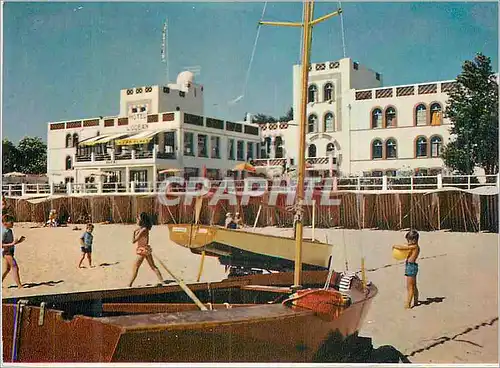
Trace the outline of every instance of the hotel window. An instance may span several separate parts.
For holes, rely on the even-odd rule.
[[[385,113],[386,123],[386,127],[394,127],[397,125],[396,116],[396,112],[395,108],[391,107],[390,107],[388,108],[387,108]]]
[[[275,139],[275,158],[283,158],[283,140],[281,136],[277,136]]]
[[[194,133],[189,132],[185,132],[184,135],[184,155],[189,156],[194,156]]]
[[[421,126],[427,125],[427,109],[425,105],[423,104],[419,104],[416,108],[416,113],[415,118],[416,120],[414,125]]]
[[[228,159],[231,160],[235,160],[235,154],[234,139],[228,139]]]
[[[175,153],[175,132],[166,132],[164,133],[165,153],[172,155],[176,154]]]
[[[435,157],[433,158],[440,157],[440,156],[442,152],[442,138],[439,136],[433,136],[430,141],[431,147],[431,157]]]
[[[317,86],[313,84],[314,85],[310,85],[308,89],[308,103],[318,102],[316,101],[318,100],[317,95],[318,93]]]
[[[311,114],[308,119],[308,133],[312,133],[317,132],[317,121],[318,119],[316,115],[315,114]]]
[[[381,109],[377,108],[375,108],[372,112],[371,121],[372,124],[372,128],[382,128],[382,117],[383,117]]]
[[[427,157],[427,138],[425,137],[418,137],[416,140],[416,157]]]
[[[256,154],[257,158],[256,156],[257,159],[261,158],[261,152],[262,154],[261,147],[261,143],[256,143]]]
[[[326,154],[329,156],[333,156],[335,153],[335,145],[332,143],[328,143],[326,147]]]
[[[211,136],[211,158],[221,159],[220,158],[220,137],[218,136]]]
[[[334,125],[334,117],[333,113],[329,112],[326,115],[325,113],[324,122],[324,131],[326,132],[333,131],[335,130]]]
[[[270,137],[266,137],[261,147],[261,157],[264,158],[269,158],[271,150],[271,139]]]
[[[379,170],[375,170],[371,172],[371,176],[374,177],[381,177],[383,176],[383,172]]]
[[[198,134],[198,157],[208,157],[207,140],[207,135]]]
[[[314,144],[310,144],[308,147],[308,157],[316,157],[316,146]]]
[[[237,140],[237,160],[240,161],[244,161],[244,141]]]
[[[254,159],[254,146],[253,142],[247,142],[247,151],[246,160],[249,161],[253,159]]]
[[[386,141],[386,158],[389,159],[393,159],[397,158],[397,147],[396,140],[391,138]]]
[[[333,88],[333,84],[329,82],[325,84],[324,89],[324,101],[329,101],[334,99]]]
[[[372,159],[379,159],[383,158],[383,150],[382,141],[378,139],[377,139],[372,142]]]
[[[71,170],[72,168],[72,160],[70,156],[66,156],[65,165],[65,169],[67,170]]]
[[[75,147],[77,146],[79,141],[79,137],[77,133],[74,133],[72,139],[72,146]]]
[[[397,173],[396,170],[388,169],[390,170],[386,170],[385,173],[385,175],[389,177],[395,177]]]
[[[434,103],[430,105],[431,119],[431,126],[436,126],[441,125],[442,121],[442,108],[440,104],[438,103]]]
[[[67,134],[66,136],[65,145],[66,148],[69,148],[73,146],[72,142],[72,138],[71,134]]]

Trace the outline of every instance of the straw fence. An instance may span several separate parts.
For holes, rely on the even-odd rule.
[[[360,194],[349,192],[336,194],[336,198],[340,199],[340,206],[316,206],[315,223],[318,228],[338,227],[352,229],[362,228],[396,230],[412,228],[423,231],[444,230],[463,232],[476,232],[481,231],[498,232],[498,195],[482,196],[461,191],[444,191],[429,193],[366,193]],[[56,209],[63,223],[70,216],[73,223],[94,222],[133,223],[138,213],[145,212],[153,216],[156,224],[179,223],[191,222],[194,217],[194,199],[191,205],[184,205],[182,199],[180,205],[166,206],[160,203],[156,196],[110,196],[64,197],[44,200],[32,200],[7,198],[8,211],[20,222],[46,222],[51,208]],[[279,195],[275,206],[268,205],[268,197],[252,197],[247,206],[241,206],[241,197],[238,197],[238,205],[231,205],[226,201],[219,201],[216,206],[208,206],[209,198],[205,198],[200,218],[200,223],[223,225],[226,212],[240,212],[246,224],[254,225],[259,206],[263,206],[256,226],[268,226],[293,227],[294,212],[285,205],[286,195]],[[312,224],[312,206],[306,206],[303,223],[307,226]]]

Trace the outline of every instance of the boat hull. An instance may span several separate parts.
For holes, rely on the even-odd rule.
[[[266,269],[280,271],[293,271],[295,259],[295,239],[287,237],[275,236],[247,231],[243,229],[233,230],[215,226],[192,224],[168,224],[170,239],[177,244],[190,249],[194,253],[200,254],[204,251],[206,255],[218,257],[222,265]],[[304,239],[303,244],[304,249],[302,263],[304,270],[323,270],[328,269],[332,250],[332,245],[317,241],[313,241]]]
[[[2,306],[3,352],[4,361],[40,363],[55,362],[303,362],[314,361],[317,352],[324,349],[331,333],[337,330],[345,337],[359,331],[377,289],[371,284],[365,294],[357,290],[351,290],[353,304],[337,308],[336,313],[326,316],[313,310],[293,305],[283,304],[281,300],[270,304],[265,300],[276,300],[276,296],[287,298],[289,294],[281,291],[288,288],[277,285],[289,285],[293,275],[286,273],[242,277],[211,284],[210,288],[212,295],[220,300],[213,311],[193,310],[193,303],[175,303],[171,301],[179,291],[176,285],[160,288],[128,289],[129,297],[124,290],[32,297],[31,304],[22,308],[21,314],[19,305],[5,300]],[[327,272],[304,272],[305,285],[318,287],[325,279]],[[67,312],[70,304],[95,306],[95,316],[89,316]],[[65,313],[52,308],[43,310],[36,304],[46,299],[48,306],[64,309]],[[206,287],[204,283],[190,286],[199,295]],[[235,305],[222,304],[226,300]],[[137,303],[140,299],[147,303]]]

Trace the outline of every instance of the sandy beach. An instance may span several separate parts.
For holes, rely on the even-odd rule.
[[[404,232],[367,230],[316,229],[315,235],[317,239],[335,244],[334,265],[336,270],[345,270],[346,252],[349,270],[359,269],[361,256],[366,257],[367,277],[380,288],[360,335],[372,338],[374,347],[392,345],[415,363],[498,363],[498,234],[421,232],[420,270],[418,280],[422,305],[410,310],[404,310],[405,286],[403,263],[391,258],[391,245],[404,243]],[[16,247],[16,257],[20,265],[21,279],[26,288],[18,291],[10,274],[5,281],[2,290],[2,297],[126,287],[136,255],[131,240],[134,225],[95,225],[93,255],[95,268],[77,269],[80,253],[79,239],[85,227],[78,224],[79,230],[73,230],[74,226],[58,228],[38,228],[35,224],[21,223],[14,226],[15,237],[25,235],[28,240]],[[167,226],[157,226],[152,229],[150,241],[156,256],[161,259],[179,276],[187,282],[195,282],[201,257],[170,242]],[[224,269],[215,258],[207,258],[201,281],[217,281],[226,278]],[[145,263],[136,280],[135,286],[153,285],[157,278]],[[259,232],[291,235],[292,229],[262,228]],[[311,235],[311,229],[306,229],[306,237]],[[163,271],[164,279],[171,278]]]

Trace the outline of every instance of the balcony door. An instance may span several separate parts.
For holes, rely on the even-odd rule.
[[[148,186],[148,182],[147,171],[146,169],[142,170],[131,170],[130,173],[131,182],[134,182],[135,184],[136,191],[144,191],[146,190]]]

